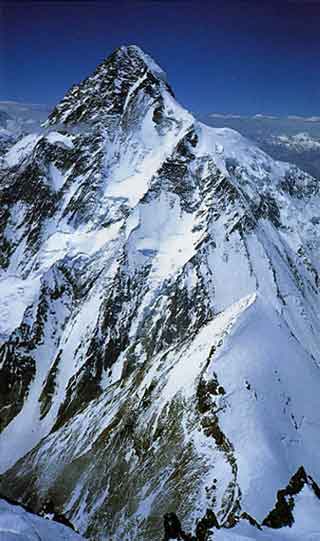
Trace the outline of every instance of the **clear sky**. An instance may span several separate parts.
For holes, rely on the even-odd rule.
[[[320,115],[320,1],[288,0],[165,0],[45,1],[28,1],[0,0],[0,99],[52,104],[56,103],[71,85],[85,78],[101,60],[122,44],[137,44],[154,57],[167,73],[169,81],[179,101],[192,111],[202,113],[211,111],[250,114],[260,113],[282,115],[292,114],[305,115]]]

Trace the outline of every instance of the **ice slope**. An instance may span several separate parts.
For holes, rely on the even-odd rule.
[[[0,399],[0,490],[39,509],[48,494],[84,535],[97,541],[106,539],[155,541],[161,538],[164,514],[176,511],[186,530],[193,533],[209,509],[222,527],[218,535],[247,535],[240,514],[248,513],[261,523],[273,507],[277,492],[301,466],[317,481],[320,475],[316,458],[319,445],[320,378],[319,361],[320,342],[319,299],[320,198],[317,180],[289,164],[276,161],[232,129],[214,129],[198,122],[177,103],[161,69],[135,45],[118,49],[83,82],[73,87],[48,117],[46,133],[20,141],[2,159],[0,191],[1,294]],[[314,525],[310,506],[310,520],[306,520],[305,535],[313,535]]]
[[[63,525],[50,521],[28,512],[19,506],[10,504],[1,499],[0,502],[0,537],[1,541],[81,541],[82,537]]]
[[[257,520],[262,521],[270,509],[274,496],[279,487],[286,484],[292,472],[298,470],[302,455],[305,467],[311,475],[318,476],[317,458],[310,449],[319,444],[319,417],[316,411],[318,400],[314,385],[318,378],[319,367],[290,334],[286,324],[263,300],[259,298],[238,327],[234,328],[229,339],[232,347],[221,348],[216,360],[216,374],[219,382],[227,392],[224,399],[228,406],[219,418],[220,427],[232,442],[237,459],[239,473],[238,480],[242,493],[242,504]],[[305,389],[309,389],[308,400],[305,399]],[[257,494],[262,494],[264,498],[257,498]],[[237,423],[233,421],[236,412]]]

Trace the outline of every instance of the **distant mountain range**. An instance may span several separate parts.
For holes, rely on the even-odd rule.
[[[11,101],[0,101],[0,155],[5,153],[9,148],[13,144],[24,135],[34,132],[38,132],[41,131],[41,123],[45,121],[51,109],[49,106],[40,104],[28,104]]]
[[[244,116],[233,114],[210,113],[205,115],[199,115],[200,120],[213,127],[228,127],[236,130],[246,137],[257,143],[264,150],[269,154],[276,159],[293,163],[318,178],[320,177],[320,117],[316,116],[310,117],[293,116],[283,117],[279,117],[259,114],[254,116]]]

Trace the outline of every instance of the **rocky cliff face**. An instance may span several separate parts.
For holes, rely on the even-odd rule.
[[[72,88],[49,116],[44,134],[26,136],[8,151],[1,166],[0,217],[1,266],[0,285],[0,443],[1,491],[39,510],[48,498],[84,535],[95,540],[155,540],[172,534],[176,515],[187,533],[205,540],[213,527],[234,528],[248,515],[257,524],[269,529],[276,494],[303,465],[305,475],[320,479],[317,451],[320,442],[319,285],[320,198],[318,182],[290,164],[276,162],[233,130],[210,128],[198,122],[177,103],[163,71],[136,46],[118,48],[87,80]]]

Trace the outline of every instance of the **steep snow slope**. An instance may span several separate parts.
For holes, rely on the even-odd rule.
[[[12,505],[0,498],[0,537],[1,541],[81,541],[82,537],[74,532],[70,529],[64,526],[29,513],[19,506]]]
[[[1,247],[0,302],[0,446],[1,490],[39,510],[48,495],[81,531],[92,540],[157,540],[162,537],[163,516],[176,512],[187,532],[194,532],[198,541],[211,513],[220,527],[243,528],[243,512],[262,524],[273,508],[277,493],[302,466],[315,481],[320,479],[317,451],[320,442],[319,289],[320,196],[318,182],[292,165],[277,162],[232,129],[212,129],[198,122],[177,103],[161,69],[136,46],[118,48],[89,78],[72,88],[48,117],[45,134],[21,141],[4,156],[1,172],[0,215]],[[311,510],[303,531],[309,535],[314,527]]]

